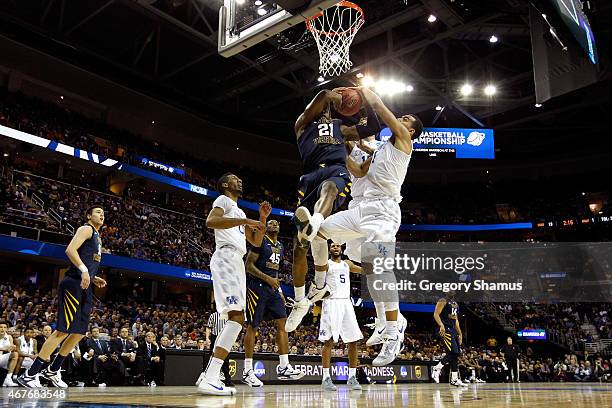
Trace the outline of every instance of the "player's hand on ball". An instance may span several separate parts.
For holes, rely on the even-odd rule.
[[[88,272],[83,272],[81,275],[81,283],[80,287],[85,290],[86,289],[89,287],[90,283],[90,276]]]
[[[338,111],[339,110],[342,103],[342,94],[337,92],[335,90],[329,93],[329,95],[330,101],[334,109],[334,110]]]
[[[96,276],[95,278],[94,276],[94,285],[100,288],[105,287],[107,283],[104,279],[101,278]]]

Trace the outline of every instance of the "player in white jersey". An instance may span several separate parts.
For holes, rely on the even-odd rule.
[[[0,320],[0,368],[4,369],[8,371],[4,381],[2,384],[3,387],[15,387],[20,386],[12,378],[15,372],[15,367],[18,359],[17,348],[13,343],[13,337],[7,333],[8,326],[6,322]]]
[[[37,343],[34,338],[34,332],[32,328],[28,328],[24,330],[24,334],[17,339],[17,346],[18,356],[19,356],[15,370],[15,372],[19,372],[21,368],[29,369],[34,361],[36,357],[37,351]]]
[[[213,207],[207,218],[206,227],[214,229],[215,239],[215,250],[210,263],[216,309],[220,314],[228,319],[217,338],[214,351],[206,369],[199,380],[198,391],[203,394],[212,395],[231,395],[235,392],[234,388],[225,386],[219,379],[219,375],[222,364],[240,334],[244,320],[244,311],[246,307],[246,276],[243,258],[246,253],[246,241],[252,244],[256,243],[257,234],[265,234],[265,226],[267,218],[271,211],[270,203],[265,202],[260,205],[259,212],[259,221],[246,218],[245,214],[237,205],[238,198],[242,195],[242,181],[234,174],[226,173],[219,179],[217,186],[221,194],[213,203]]]
[[[358,364],[357,347],[357,342],[363,338],[355,313],[351,298],[350,273],[362,273],[362,268],[354,264],[349,260],[343,261],[341,257],[342,253],[342,248],[340,244],[332,243],[330,248],[331,258],[328,262],[328,270],[326,274],[326,283],[330,286],[331,296],[323,300],[319,334],[319,341],[324,342],[322,353],[323,373],[322,388],[327,391],[333,391],[338,390],[332,381],[330,372],[331,362],[331,353],[333,344],[338,342],[339,338],[348,346],[349,354],[349,372],[347,384],[354,390],[360,390],[361,386],[356,378],[356,368]]]
[[[378,245],[368,245],[368,249],[375,248],[381,253],[370,255],[394,258],[395,238],[401,223],[401,212],[399,206],[401,199],[401,188],[406,175],[412,152],[412,141],[421,135],[423,125],[415,115],[405,115],[397,119],[376,94],[367,88],[359,88],[365,102],[369,104],[390,129],[392,133],[392,137],[374,153],[371,160],[366,160],[356,171],[363,173],[367,178],[363,201],[357,207],[334,214],[323,221],[315,239],[331,239],[335,242],[342,243],[355,239],[365,237],[365,243],[382,243]],[[385,301],[384,309],[377,308],[379,320],[383,309],[386,321],[383,336],[383,347],[378,357],[373,361],[373,365],[387,365],[395,359],[401,350],[403,342],[403,333],[405,319],[398,313],[399,305],[396,292],[393,301]],[[313,244],[313,258],[316,265],[327,258],[327,247],[316,245],[322,249],[315,252]],[[368,280],[374,280],[375,275],[368,275]]]

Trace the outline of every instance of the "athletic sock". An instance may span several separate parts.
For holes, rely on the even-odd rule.
[[[315,269],[315,277],[314,282],[317,288],[323,288],[324,284],[325,286],[326,273],[328,272],[324,271],[316,271]]]
[[[324,380],[331,377],[330,372],[330,368],[323,368],[323,380]]]
[[[397,321],[392,321],[388,320],[390,321],[386,321],[385,325],[386,327],[386,335],[390,337],[390,338],[394,338],[399,335]]]
[[[31,376],[33,376],[39,373],[43,369],[50,364],[49,363],[45,361],[40,358],[41,357],[36,357],[30,368],[26,371],[26,375]]]
[[[444,367],[444,363],[443,365],[442,362],[438,362],[438,363],[435,367],[435,369],[440,370]]]
[[[207,379],[212,382],[216,382],[219,381],[220,371],[223,364],[223,360],[220,359],[215,357],[211,357],[205,374]]]
[[[456,372],[451,372],[451,381],[455,382],[458,381],[458,372],[454,371]]]
[[[298,302],[305,298],[305,286],[299,286],[301,287],[294,286],[295,297],[295,301]]]
[[[62,355],[58,353],[55,357],[49,368],[50,371],[55,372],[59,371],[64,360],[65,360],[66,356],[62,356]]]
[[[244,371],[247,372],[253,369],[253,358],[245,358],[244,363]]]
[[[289,359],[288,354],[281,354],[283,355],[279,355],[280,366],[281,368],[285,368],[287,367],[289,363]]]
[[[377,317],[378,319],[377,326],[381,326],[385,324],[386,320],[385,309],[385,302],[374,302],[374,304],[376,311]]]
[[[349,367],[349,378],[354,377],[356,377],[356,368],[353,368]]]
[[[310,224],[315,232],[319,232],[318,231],[325,218],[324,217],[321,213],[314,213],[311,218]]]

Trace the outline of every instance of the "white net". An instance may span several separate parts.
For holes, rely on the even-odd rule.
[[[348,71],[352,65],[349,54],[350,46],[356,34],[365,21],[363,12],[361,8],[355,4],[348,1],[342,1],[307,20],[307,28],[312,33],[317,45],[320,57],[319,72],[326,77],[333,77],[338,76]]]

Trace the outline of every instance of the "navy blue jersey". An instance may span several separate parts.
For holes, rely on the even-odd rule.
[[[266,235],[263,240],[262,244],[259,251],[259,256],[255,264],[258,269],[267,275],[275,278],[277,277],[284,252],[284,247],[278,240],[276,244]],[[249,278],[257,282],[263,282],[259,279],[249,275]]]
[[[346,153],[344,145],[344,139],[341,130],[342,121],[337,119],[333,119],[331,123],[327,123],[320,119],[319,121],[313,122],[307,126],[298,141],[298,148],[304,167],[305,174],[311,172],[318,168],[336,164],[345,164]]]
[[[447,301],[440,315],[441,320],[446,327],[454,328],[455,324],[458,314],[458,305],[456,301],[447,299]]]
[[[77,251],[83,263],[88,269],[91,280],[95,277],[101,260],[101,254],[102,244],[100,236],[93,226],[86,224],[86,226],[91,227],[93,232],[91,238],[84,241],[80,248]],[[66,275],[79,279],[81,278],[81,273],[79,269],[72,264],[70,268],[66,273]]]

